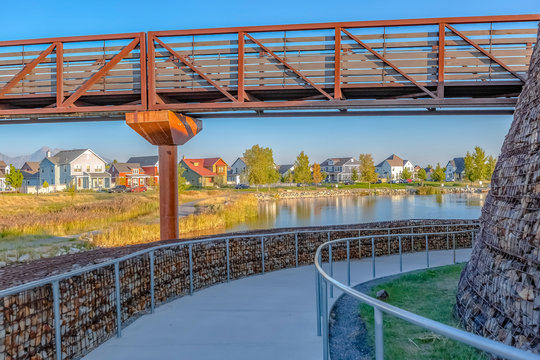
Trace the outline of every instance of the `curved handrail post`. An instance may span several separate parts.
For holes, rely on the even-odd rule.
[[[121,337],[122,328],[121,315],[121,295],[119,269],[119,262],[115,262],[114,264],[115,280],[115,297],[116,309],[117,331],[117,337]]]
[[[456,264],[456,245],[455,232],[453,235],[453,264]]]
[[[375,356],[376,360],[384,360],[384,344],[383,321],[383,312],[374,306],[374,315],[375,337]]]
[[[402,251],[402,241],[401,236],[398,237],[399,245],[399,250],[400,268],[400,274],[403,270],[403,266]]]
[[[346,246],[347,258],[347,285],[350,286],[351,280],[351,271],[350,252],[350,240],[347,240]]]
[[[315,280],[316,302],[316,309],[317,331],[317,336],[321,336],[321,293],[321,282],[320,275],[316,268],[315,269]]]
[[[52,283],[53,303],[54,329],[55,331],[55,352],[56,360],[62,360],[62,355],[61,324],[60,301],[59,281],[55,281]]]
[[[190,243],[188,247],[189,263],[189,279],[190,287],[189,291],[190,295],[193,295],[194,286],[193,281],[193,262],[192,245],[194,245]]]
[[[230,239],[226,239],[226,258],[227,276],[227,282],[230,282]]]
[[[329,252],[328,254],[329,258],[330,276],[334,277],[333,276],[333,261],[332,250],[332,246],[330,243],[329,248]],[[330,290],[329,288],[330,298],[333,298],[333,287],[331,283],[330,285]]]
[[[154,313],[155,307],[155,272],[154,274],[155,261],[154,250],[153,250],[149,252],[150,278],[150,286],[151,306],[151,313]]]
[[[322,279],[322,325],[323,347],[323,360],[329,360],[329,333],[328,310],[328,298],[327,281],[324,279]]]
[[[295,267],[298,267],[299,265],[299,257],[298,253],[299,251],[298,236],[298,232],[295,232]]]
[[[374,279],[376,277],[376,273],[375,256],[375,242],[374,237],[371,238],[372,252],[372,273]]]
[[[428,269],[430,267],[429,256],[429,250],[428,235],[425,235],[426,254],[426,265]]]

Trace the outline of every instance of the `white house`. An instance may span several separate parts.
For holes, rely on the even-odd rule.
[[[330,158],[321,163],[321,171],[328,173],[326,180],[324,181],[330,182],[334,182],[347,181],[351,180],[352,174],[354,168],[359,174],[359,160],[352,157],[345,158]]]
[[[394,154],[393,154],[387,158],[377,165],[375,170],[380,178],[385,178],[389,180],[397,180],[401,178],[401,175],[405,168],[412,174],[414,173],[414,166],[409,160],[405,160]]]
[[[10,168],[4,161],[0,161],[0,192],[3,192],[9,190],[9,188],[6,181],[6,174],[9,174]]]
[[[446,173],[446,181],[459,181],[464,179],[465,175],[465,167],[464,160],[463,156],[458,158],[454,158],[447,163],[446,168],[445,175]]]
[[[106,161],[89,149],[78,149],[74,150],[61,151],[52,157],[48,152],[46,158],[41,161],[40,166],[39,174],[41,185],[46,181],[49,185],[51,191],[57,191],[65,189],[72,183],[77,190],[88,189],[94,190],[103,189],[107,189],[111,187],[111,175],[106,172]]]
[[[243,157],[238,157],[233,163],[230,167],[228,174],[227,181],[233,182],[236,184],[238,184],[242,182],[247,182],[246,175],[246,168],[247,166],[245,162],[245,158]]]

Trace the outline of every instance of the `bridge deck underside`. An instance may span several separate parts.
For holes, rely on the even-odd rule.
[[[424,20],[308,25],[289,25],[265,27],[173,31],[34,40],[0,42],[0,121],[17,117],[42,118],[64,114],[114,114],[142,110],[170,110],[209,117],[224,112],[264,115],[273,111],[295,112],[313,109],[340,112],[347,110],[393,110],[397,109],[434,110],[448,108],[512,111],[524,82],[536,36],[539,14],[519,17],[459,18]]]

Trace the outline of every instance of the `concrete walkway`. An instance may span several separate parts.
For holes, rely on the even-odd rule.
[[[322,358],[322,339],[316,336],[315,287],[314,265],[278,271],[213,286],[159,307],[154,314],[145,315],[123,330],[122,338],[113,338],[87,355],[84,359],[175,359],[198,360],[208,359],[237,360],[246,359],[271,360],[282,359],[309,360]],[[351,283],[356,284],[373,279],[371,258],[358,261],[352,261]],[[377,278],[399,273],[399,256],[387,256],[376,258]],[[425,252],[403,255],[404,272],[427,267]],[[431,251],[429,264],[433,267],[452,263],[452,251]],[[334,277],[346,282],[346,262],[334,263]],[[457,261],[467,261],[471,250],[457,250],[456,255]],[[341,293],[335,289],[333,302]]]

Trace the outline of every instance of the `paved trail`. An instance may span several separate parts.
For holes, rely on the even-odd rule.
[[[122,338],[112,338],[86,356],[85,360],[112,359],[179,359],[200,360],[229,359],[240,360],[244,359],[271,360],[282,359],[309,360],[322,358],[322,340],[316,334],[314,265],[264,274],[213,286],[158,307],[154,314],[145,315],[123,330]],[[372,264],[370,258],[352,262],[352,284],[364,282],[372,279]],[[399,273],[399,255],[376,258],[377,278]],[[404,254],[404,272],[426,267],[425,253]],[[431,251],[430,263],[433,267],[452,263],[452,251]],[[345,282],[346,262],[334,263],[334,275]],[[457,261],[467,261],[470,255],[470,249],[456,251]],[[336,288],[333,303],[340,293]]]

